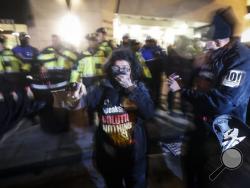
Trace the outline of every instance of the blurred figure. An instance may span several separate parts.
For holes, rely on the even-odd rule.
[[[212,88],[214,87],[215,75],[211,72],[210,63],[210,59],[212,55],[212,50],[205,50],[205,51],[197,56],[194,61],[193,64],[194,69],[192,74],[192,78],[191,83],[192,81],[192,87],[200,91],[207,92]]]
[[[39,66],[37,71],[39,71],[33,76],[39,76],[38,81],[42,83],[40,85],[33,82],[32,87],[33,89],[42,90],[56,90],[64,88],[68,84],[72,67],[74,66],[76,59],[77,61],[78,56],[75,52],[68,49],[63,45],[61,39],[56,35],[52,35],[52,45],[46,48],[38,55],[37,59]]]
[[[39,54],[38,59],[41,65],[40,78],[40,82],[43,81],[43,87],[36,89],[36,94],[41,97],[46,99],[48,102],[46,106],[40,113],[41,125],[45,131],[52,133],[59,133],[65,131],[73,130],[76,140],[76,144],[81,147],[92,148],[93,144],[93,132],[90,128],[87,113],[85,110],[74,110],[61,108],[60,105],[65,97],[65,91],[74,91],[77,87],[74,81],[81,81],[81,79],[86,78],[85,82],[91,84],[95,82],[94,77],[86,77],[93,73],[91,69],[96,66],[95,72],[97,68],[102,69],[102,67],[96,60],[102,56],[104,60],[104,55],[100,56],[96,52],[98,45],[95,34],[87,36],[89,43],[88,51],[84,52],[79,58],[75,51],[63,45],[61,39],[56,35],[52,35],[52,46],[47,48]],[[81,153],[81,162],[87,170],[93,183],[99,188],[104,188],[105,184],[103,179],[94,166],[92,161],[93,151],[83,150]],[[74,78],[74,70],[72,73],[72,68],[76,68],[76,75]],[[103,54],[103,50],[99,53]],[[67,105],[63,102],[63,106]],[[90,121],[93,121],[93,116]]]
[[[64,46],[62,42],[61,39],[58,35],[54,34],[51,36],[51,47],[58,51],[61,51],[59,50],[64,48]]]
[[[30,89],[28,88],[25,90],[14,92],[7,93],[9,92],[2,93],[1,91],[4,90],[4,86],[0,79],[0,140],[1,140],[5,133],[14,128],[22,118],[40,110],[46,105],[43,101],[39,101],[35,100],[33,95]]]
[[[168,52],[167,63],[165,63],[165,71],[168,76],[172,73],[177,73],[181,76],[183,81],[183,85],[187,86],[187,87],[191,85],[191,76],[193,67],[192,66],[192,59],[189,59],[181,55],[176,51],[176,47],[174,46],[169,46],[168,48]],[[177,115],[174,111],[175,106],[176,104],[175,100],[176,96],[176,93],[175,93],[170,90],[168,93],[167,98],[167,105],[170,115]],[[188,106],[185,99],[184,99],[181,94],[179,99],[180,105],[180,109],[184,118],[186,115]]]
[[[154,102],[157,107],[160,107],[160,97],[161,81],[161,77],[163,70],[163,63],[166,59],[166,55],[162,49],[160,48],[162,47],[157,46],[156,40],[148,36],[146,39],[145,44],[141,49],[140,51],[151,73],[152,77],[152,81],[149,85],[150,91]]]
[[[207,38],[209,42],[207,46],[211,52],[206,58],[205,67],[207,70],[202,69],[198,75],[204,77],[208,82],[204,88],[205,82],[201,83],[197,83],[197,88],[181,88],[180,79],[179,75],[174,74],[169,77],[169,83],[170,89],[174,92],[180,90],[184,97],[194,105],[194,115],[195,129],[189,130],[184,144],[183,163],[187,187],[194,188],[204,187],[205,188],[218,187],[222,188],[227,187],[235,188],[242,187],[247,188],[249,184],[249,166],[247,161],[244,161],[241,167],[234,171],[225,171],[216,179],[211,182],[210,176],[221,164],[221,155],[225,148],[231,148],[237,145],[241,145],[241,141],[235,143],[234,137],[238,138],[240,130],[237,128],[237,133],[234,132],[236,129],[227,129],[228,126],[214,127],[214,120],[224,116],[232,116],[243,122],[246,120],[246,110],[250,95],[250,84],[249,80],[250,70],[250,51],[247,47],[240,43],[237,36],[234,32],[235,28],[231,23],[232,9],[228,8],[218,10],[214,16],[211,25],[207,34]],[[219,124],[227,124],[226,119],[222,117]],[[246,153],[249,149],[245,148],[243,154],[245,158],[249,158]],[[218,133],[221,135],[222,139],[218,140]]]
[[[97,39],[97,37],[96,33],[92,33],[87,35],[86,38],[88,41],[88,46],[87,50],[83,52],[80,56],[71,73],[70,83],[71,82],[72,83],[83,82],[87,88],[94,85],[98,84],[99,82],[104,76],[103,66],[105,62],[105,55],[104,51],[100,49]],[[93,111],[89,110],[88,113],[91,126],[93,126],[95,121],[95,116]]]
[[[39,52],[38,53],[38,49],[35,48],[30,45],[29,43],[30,37],[31,39],[30,35],[27,34],[23,32],[21,32],[20,34],[19,32],[19,37],[20,45],[17,46],[12,49],[13,53],[22,60],[23,63],[25,63],[26,71],[28,71],[29,72],[33,63],[35,63],[35,60]]]
[[[71,70],[74,65],[76,61],[78,56],[75,52],[68,49],[63,45],[60,39],[57,35],[52,35],[52,45],[46,48],[40,52],[37,58],[37,62],[33,70],[31,80],[31,87],[33,91],[36,98],[46,101],[47,105],[39,114],[42,128],[47,131],[52,132],[58,132],[67,130],[69,125],[68,112],[53,108],[53,97],[51,92],[54,92],[60,90],[65,90],[69,84],[70,78]],[[62,118],[56,118],[57,114],[62,115]]]
[[[0,77],[1,83],[2,85],[0,89],[4,92],[10,92],[16,90],[22,89],[26,86],[26,82],[25,73],[23,70],[25,66],[20,59],[18,59],[10,49],[6,49],[5,47],[6,37],[2,35],[0,37]]]
[[[99,44],[99,48],[104,51],[106,59],[112,52],[112,50],[116,47],[112,44],[114,43],[110,40],[108,42],[107,37],[107,29],[103,27],[101,27],[96,30],[97,36],[97,40]]]
[[[97,35],[94,33],[86,35],[86,38],[88,42],[88,46],[87,50],[83,52],[80,56],[74,69],[72,70],[70,82],[74,83],[75,82],[81,82],[81,81],[88,87],[97,83],[104,75],[103,71],[103,67],[105,60],[105,55],[104,51],[99,48],[98,40],[97,39]]]
[[[131,44],[131,40],[129,34],[124,34],[126,35],[123,35],[121,43],[119,47],[122,48],[130,48]]]
[[[134,52],[137,59],[140,63],[142,67],[143,71],[143,79],[147,86],[148,87],[149,87],[151,82],[152,82],[152,76],[150,71],[146,64],[146,63],[140,51],[141,46],[140,42],[134,39],[130,41],[131,45],[131,50]]]

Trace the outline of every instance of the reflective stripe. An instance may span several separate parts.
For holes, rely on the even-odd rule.
[[[0,91],[0,102],[4,102],[5,99],[2,93]]]
[[[100,76],[98,75],[87,75],[87,74],[82,78],[90,78]]]
[[[9,69],[7,69],[3,72],[8,73],[19,73],[20,71]]]
[[[38,56],[38,60],[42,62],[47,69],[51,70],[56,69],[60,70],[65,69],[71,69],[75,60],[77,59],[77,55],[69,50],[65,49],[61,52],[57,52],[57,51],[50,47],[51,48],[48,48]]]
[[[49,70],[56,70],[54,71],[59,70],[65,70],[65,68],[63,67],[46,67],[48,71]]]
[[[31,84],[31,86],[33,89],[44,90],[50,89],[54,89],[66,86],[68,83],[69,82],[66,81],[62,82],[55,84],[43,85],[45,84],[39,85],[41,84]]]
[[[53,60],[57,57],[56,56],[55,53],[51,53],[49,54],[41,54],[38,56],[38,60],[44,61]]]
[[[151,59],[145,60],[146,62],[156,60],[158,58],[153,58]]]

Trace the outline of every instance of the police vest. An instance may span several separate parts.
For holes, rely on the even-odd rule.
[[[103,51],[106,58],[112,53],[112,49],[108,42],[109,41],[105,41],[101,43],[100,44],[99,49]]]
[[[100,50],[99,49],[96,53],[92,54],[88,51],[82,53],[83,57],[79,59],[79,60],[75,69],[72,71],[71,76],[70,82],[76,82],[81,80],[81,78],[89,78],[98,76],[102,76],[104,75],[103,71],[103,67],[105,60],[105,56],[104,51]]]
[[[143,76],[146,78],[152,78],[151,72],[150,71],[145,62],[145,61],[140,52],[136,52],[136,54],[135,54],[138,61],[140,62],[143,69]]]
[[[21,60],[18,59],[11,50],[6,49],[0,53],[0,74],[5,73],[17,73],[22,71],[23,65],[21,61]]]
[[[66,87],[70,78],[70,73],[75,61],[77,60],[77,55],[73,52],[67,49],[63,49],[63,50],[59,52],[54,49],[55,48],[49,47],[39,54],[37,58],[42,67],[46,70],[46,73],[44,74],[37,73],[33,75],[34,79],[32,84],[31,85],[33,89],[42,90],[48,90],[60,89]]]
[[[49,70],[55,70],[70,69],[72,68],[74,63],[77,59],[77,55],[73,52],[67,49],[64,49],[60,52],[56,51],[54,48],[50,47],[46,49],[37,57],[37,58],[40,63],[42,63],[45,68]]]

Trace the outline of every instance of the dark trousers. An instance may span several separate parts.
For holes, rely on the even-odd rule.
[[[175,102],[175,92],[169,91],[168,94],[167,99],[168,109],[171,113],[173,111]],[[179,98],[180,102],[180,108],[183,114],[186,114],[187,110],[187,106],[185,98],[181,95],[180,100]]]
[[[159,106],[160,104],[160,100],[161,78],[162,68],[161,64],[161,60],[154,60],[152,61],[147,61],[146,64],[148,67],[151,73],[152,77],[152,79],[150,79],[149,84],[148,84],[151,96],[156,106]]]
[[[130,148],[116,149],[109,145],[101,144],[97,143],[96,152],[96,159],[97,167],[104,178],[108,188],[146,188],[146,167],[147,169],[146,155],[139,160],[134,161]]]
[[[8,93],[14,91],[19,91],[23,90],[27,85],[28,87],[28,83],[26,78],[26,74],[24,73],[8,73],[10,74],[4,73],[6,74],[0,74],[0,91]]]
[[[41,91],[35,90],[33,90],[34,95],[36,99],[46,102],[46,106],[41,110],[40,110],[38,114],[40,118],[41,128],[45,131],[51,133],[58,133],[66,131],[69,129],[69,114],[68,110],[60,108],[54,108],[53,105],[53,97],[50,91],[48,90]]]
[[[139,161],[130,169],[126,167],[127,168],[119,168],[121,169],[114,168],[111,164],[110,169],[103,168],[99,166],[98,167],[105,181],[108,188],[146,188],[146,172],[145,174],[146,168],[146,159],[142,159],[144,160]],[[106,160],[102,162],[106,163]],[[126,165],[126,162],[125,164],[122,165]]]
[[[195,118],[194,121],[195,125],[195,129],[188,129],[185,134],[185,137],[182,148],[182,156],[181,160],[182,164],[183,174],[185,186],[187,188],[203,188],[204,183],[203,176],[203,170],[207,160],[207,158],[209,155],[209,148],[213,150],[217,149],[214,146],[208,147],[211,143],[210,141],[209,143],[210,132],[208,128],[208,124],[204,122],[199,118]]]

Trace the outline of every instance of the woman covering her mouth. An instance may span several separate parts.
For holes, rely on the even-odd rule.
[[[139,63],[131,51],[122,49],[122,50],[114,50],[104,67],[106,78],[101,82],[99,86],[94,86],[86,92],[84,84],[80,84],[77,90],[69,94],[70,97],[74,96],[74,99],[79,99],[81,108],[85,107],[98,112],[99,121],[99,125],[96,132],[95,146],[96,160],[97,166],[104,178],[108,187],[112,188],[117,187],[136,187],[141,188],[146,187],[146,137],[144,125],[144,120],[152,118],[154,114],[154,110],[153,103],[148,92],[143,83],[139,81],[140,79],[142,70]]]

